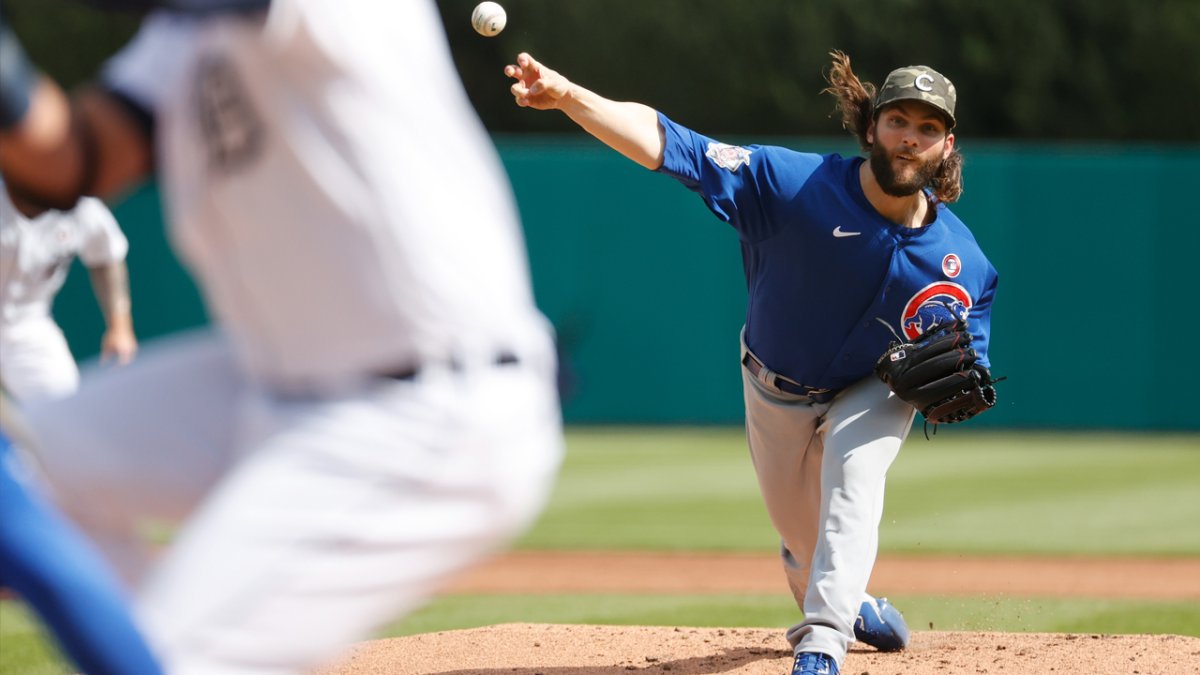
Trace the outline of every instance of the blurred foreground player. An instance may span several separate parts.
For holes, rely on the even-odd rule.
[[[82,194],[111,195],[158,169],[174,242],[199,283],[219,330],[150,343],[131,367],[86,376],[77,396],[29,411],[46,471],[66,509],[95,536],[139,590],[138,610],[167,670],[174,674],[279,674],[309,671],[428,599],[448,577],[510,542],[541,511],[561,459],[562,438],[551,333],[535,306],[515,204],[501,164],[458,79],[434,3],[300,0],[179,2],[177,10],[152,13],[135,39],[107,65],[97,86],[77,96],[71,117],[59,89],[33,76],[23,116],[0,138],[5,178],[27,198],[51,206],[72,204]],[[169,550],[148,574],[140,527],[163,520],[183,523]]]

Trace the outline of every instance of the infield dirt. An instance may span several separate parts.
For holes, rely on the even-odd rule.
[[[792,659],[781,628],[714,628],[522,624],[505,624],[375,641],[358,645],[340,664],[318,675],[659,675],[785,675]],[[1125,635],[915,631],[907,651],[885,655],[865,646],[854,645],[843,666],[842,675],[1012,674],[1097,675],[1193,675],[1200,672],[1200,638],[1171,635]],[[1200,560],[992,558],[886,556],[879,559],[870,586],[878,594],[998,595],[1067,597],[1200,599]],[[500,558],[463,576],[448,592],[546,593],[579,592],[786,592],[775,557],[733,554],[545,553],[518,552]]]

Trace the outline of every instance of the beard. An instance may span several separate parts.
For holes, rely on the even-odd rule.
[[[882,190],[888,195],[894,197],[904,197],[912,195],[932,184],[943,162],[939,159],[929,160],[912,159],[908,162],[913,167],[907,179],[901,180],[894,168],[895,154],[888,152],[876,143],[871,149],[869,162],[873,173]]]

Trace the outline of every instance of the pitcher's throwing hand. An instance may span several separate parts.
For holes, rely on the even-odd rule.
[[[571,83],[559,73],[541,64],[527,53],[520,53],[517,58],[517,64],[505,66],[504,73],[518,81],[510,88],[516,100],[517,105],[542,110],[557,109],[562,99],[569,94]]]

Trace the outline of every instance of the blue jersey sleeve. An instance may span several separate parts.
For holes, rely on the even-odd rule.
[[[809,178],[825,159],[821,155],[801,153],[773,146],[737,146],[721,143],[676,124],[659,112],[659,121],[664,131],[665,142],[664,161],[658,172],[671,176],[702,197],[710,210],[721,219],[731,224],[745,241],[758,242],[769,238],[788,222],[787,206],[792,203]]]

